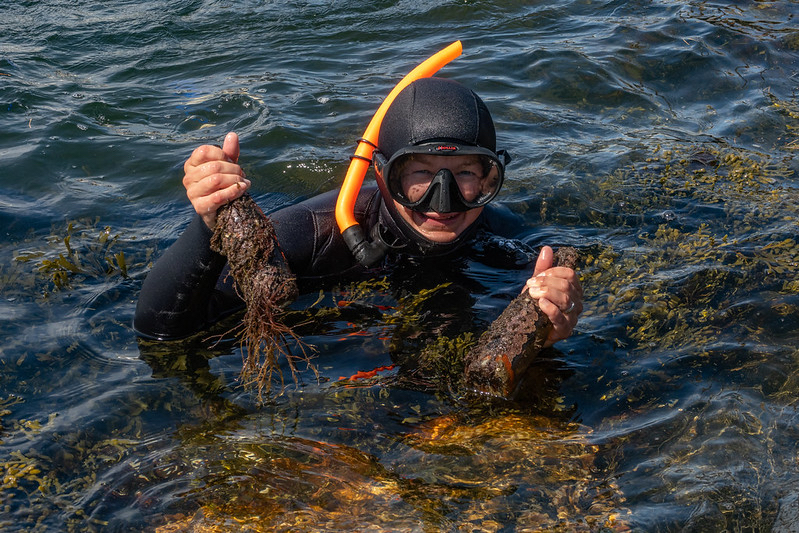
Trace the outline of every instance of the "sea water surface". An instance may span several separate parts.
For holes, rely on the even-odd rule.
[[[0,530],[23,531],[787,531],[799,517],[799,223],[799,101],[799,3],[793,1],[415,1],[123,0],[5,0],[0,9]],[[451,290],[434,291],[421,318],[378,287],[304,295],[293,309],[332,308],[357,300],[356,312],[320,323],[303,335],[321,379],[308,370],[262,402],[238,381],[242,350],[228,329],[179,343],[139,342],[130,327],[137,297],[152,263],[181,232],[193,215],[181,184],[182,164],[196,145],[221,142],[228,131],[237,131],[253,195],[266,212],[338,186],[369,118],[397,81],[420,61],[457,39],[465,52],[439,73],[476,89],[493,112],[501,145],[514,157],[499,201],[524,218],[517,239],[530,247],[572,245],[581,250],[585,309],[574,335],[538,357],[524,394],[512,401],[474,402],[436,390],[394,385],[392,368],[362,380],[349,377],[384,367],[439,338],[437,328],[454,306],[470,315],[461,332],[479,334],[517,292],[530,272],[471,265]]]

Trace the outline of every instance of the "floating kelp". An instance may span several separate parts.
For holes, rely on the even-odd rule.
[[[655,348],[705,347],[719,341],[719,334],[739,334],[738,340],[760,335],[759,328],[747,327],[733,315],[742,312],[748,322],[757,316],[750,306],[738,306],[734,303],[748,300],[747,294],[768,290],[774,294],[774,313],[799,312],[791,296],[799,293],[794,273],[799,269],[799,242],[796,238],[799,207],[799,189],[790,186],[793,172],[786,161],[775,160],[764,154],[714,143],[701,145],[660,147],[646,162],[620,169],[599,179],[592,207],[581,207],[582,212],[598,215],[589,222],[598,226],[629,226],[634,246],[625,240],[623,252],[606,242],[585,248],[583,276],[593,292],[586,295],[592,304],[582,317],[590,322],[593,317],[630,313],[627,342],[621,335],[612,340],[616,343],[632,342],[637,346]],[[632,193],[630,189],[645,190],[646,194]]]
[[[62,412],[40,413],[40,419],[22,419],[12,416],[23,399],[17,396],[0,399],[0,439],[6,442],[5,454],[0,462],[0,503],[6,510],[0,521],[0,531],[43,531],[86,532],[109,531],[107,506],[122,505],[129,509],[142,509],[153,503],[152,497],[147,495],[147,490],[164,479],[178,480],[182,475],[180,458],[156,456],[150,456],[149,451],[162,445],[161,439],[143,439],[153,418],[162,420],[174,415],[179,434],[186,417],[209,422],[218,432],[230,420],[240,415],[243,410],[231,411],[180,393],[181,387],[166,387],[158,394],[142,398],[139,390],[118,391],[111,404],[95,405],[96,409],[105,409],[103,420],[87,428],[59,422]],[[7,509],[12,505],[15,509],[13,516]],[[73,384],[81,378],[73,378]]]
[[[291,329],[280,320],[282,305],[296,298],[298,292],[295,278],[288,268],[277,243],[272,224],[249,195],[246,194],[219,209],[211,246],[213,250],[226,256],[236,287],[246,306],[241,332],[242,342],[246,352],[240,378],[247,385],[256,385],[259,394],[270,389],[273,378],[276,374],[283,380],[279,365],[278,356],[283,354],[296,380],[297,373],[297,356],[288,350],[288,343],[296,338]]]
[[[19,450],[14,450],[0,464],[0,504],[7,505],[13,499],[20,500],[24,498],[30,501],[32,507],[50,485],[49,475],[40,461],[29,453],[24,453]],[[20,397],[12,395],[0,401],[0,445],[3,444],[3,438],[7,436],[16,439],[23,437],[29,437],[38,433],[42,425],[36,420],[14,420],[6,421],[2,419],[13,412],[8,408],[23,401]],[[11,525],[0,521],[0,529]]]
[[[147,250],[147,256],[144,261],[131,262],[130,257],[120,248],[121,234],[113,232],[110,226],[99,227],[99,219],[70,221],[64,230],[56,230],[46,239],[48,246],[42,250],[41,244],[24,243],[25,249],[16,254],[15,259],[16,263],[31,263],[37,265],[38,273],[46,278],[49,286],[43,291],[46,296],[52,291],[70,289],[74,280],[90,278],[105,278],[113,276],[128,277],[130,269],[143,267],[149,259],[150,250]]]
[[[476,339],[472,333],[468,332],[453,338],[443,335],[433,336],[414,356],[414,360],[411,366],[412,370],[403,369],[403,373],[395,378],[399,384],[419,389],[436,392],[450,393],[454,396],[460,396],[463,391],[464,372],[466,356],[475,346]]]

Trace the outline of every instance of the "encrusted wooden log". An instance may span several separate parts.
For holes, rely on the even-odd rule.
[[[493,396],[508,398],[514,394],[519,380],[542,348],[552,328],[552,324],[546,314],[541,311],[537,300],[532,298],[526,289],[515,298],[481,336],[475,346],[467,354],[465,360],[465,382],[466,388]],[[554,254],[554,265],[576,268],[579,257],[577,250],[571,247],[562,247]]]

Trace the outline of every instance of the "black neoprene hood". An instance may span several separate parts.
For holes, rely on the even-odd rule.
[[[455,81],[441,78],[422,78],[409,85],[399,93],[389,108],[382,122],[378,138],[378,149],[387,160],[399,150],[412,146],[428,143],[455,143],[467,146],[478,146],[496,153],[496,134],[492,118],[484,102],[471,90]]]
[[[432,153],[438,155],[489,155],[503,167],[509,159],[505,153],[496,154],[496,134],[493,121],[485,104],[476,93],[456,81],[440,78],[422,78],[411,83],[398,94],[385,114],[380,127],[374,158],[377,182],[384,200],[381,211],[381,223],[375,227],[382,228],[393,237],[391,248],[402,249],[411,255],[439,255],[451,252],[463,243],[474,231],[477,226],[478,219],[451,242],[443,243],[431,241],[409,224],[399,213],[383,175],[384,170],[388,175],[392,159],[410,153]],[[380,240],[388,244],[387,239],[381,235]]]

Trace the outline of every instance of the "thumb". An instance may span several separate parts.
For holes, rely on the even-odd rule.
[[[538,257],[536,262],[533,277],[547,270],[553,266],[554,253],[551,247],[547,246],[543,246],[541,250]]]
[[[233,163],[237,163],[239,156],[240,152],[239,145],[239,140],[238,136],[235,132],[231,132],[226,135],[222,149],[225,154]]]

